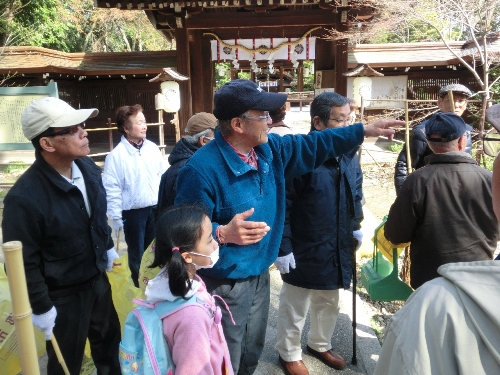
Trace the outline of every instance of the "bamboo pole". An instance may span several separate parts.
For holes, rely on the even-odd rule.
[[[406,150],[407,168],[408,174],[412,173],[413,172],[411,156],[410,147],[410,141],[409,137],[410,135],[409,124],[409,120],[408,101],[405,101],[405,134]]]
[[[19,355],[23,375],[39,375],[40,373],[32,320],[32,312],[28,297],[27,286],[22,254],[22,244],[18,241],[12,241],[3,244],[2,248],[5,258],[5,263],[10,293],[12,301],[12,313],[17,333],[17,337],[19,349]]]
[[[61,352],[58,344],[54,335],[52,334],[51,338],[51,342],[58,361],[63,369],[65,375],[71,375],[68,369]]]

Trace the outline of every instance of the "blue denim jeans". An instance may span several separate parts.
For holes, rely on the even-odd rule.
[[[138,280],[138,275],[141,261],[144,251],[151,243],[155,237],[155,231],[154,206],[122,211],[122,217],[124,221],[124,226],[123,230],[125,235],[125,239],[128,249],[128,261],[132,279],[136,287],[139,287]]]
[[[222,326],[229,350],[234,373],[238,375],[251,375],[256,370],[260,356],[264,347],[270,300],[270,280],[269,271],[265,270],[261,275],[249,277],[244,279],[216,279],[200,275],[205,283],[209,292],[213,295],[219,295],[227,303],[236,324],[232,323],[229,313],[219,299],[214,299],[223,312]]]

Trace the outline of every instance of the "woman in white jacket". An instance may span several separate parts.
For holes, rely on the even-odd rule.
[[[136,287],[138,287],[138,272],[143,252],[149,245],[155,237],[154,209],[157,203],[159,185],[161,176],[164,170],[163,163],[163,158],[157,146],[146,138],[147,125],[141,105],[137,104],[132,106],[124,106],[117,109],[116,114],[116,120],[118,131],[122,135],[120,143],[106,156],[103,178],[103,182],[107,196],[107,208],[108,216],[112,219],[115,232],[123,228],[128,249],[128,258],[132,279]]]

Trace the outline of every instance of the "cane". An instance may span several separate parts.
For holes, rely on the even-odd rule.
[[[353,251],[353,302],[352,300],[353,311],[352,315],[353,315],[352,321],[353,335],[352,342],[353,340],[353,351],[351,363],[353,365],[357,365],[356,350],[356,283],[357,279],[356,272],[356,249],[358,241],[354,238]]]
[[[70,375],[70,373],[65,362],[57,342],[55,337],[52,333],[51,340],[51,342],[58,361],[61,365],[65,374],[66,375]]]
[[[120,237],[121,229],[122,228],[119,228],[117,232],[117,237],[116,244],[115,249],[116,247],[116,252],[120,251],[119,250]]]

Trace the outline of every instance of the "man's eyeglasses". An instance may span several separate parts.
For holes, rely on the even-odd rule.
[[[270,118],[270,116],[268,112],[264,112],[264,115],[258,116],[252,116],[248,115],[245,113],[242,115],[241,116],[242,118],[247,119],[251,119],[266,120]]]
[[[350,125],[351,123],[351,119],[349,118],[343,119],[339,119],[329,118],[330,121],[334,121],[335,122],[339,125]]]
[[[468,101],[468,99],[466,98],[454,98],[454,103],[459,105],[461,106],[465,105]],[[443,102],[449,102],[450,100],[448,96],[446,96],[443,100]]]
[[[77,124],[79,125],[74,125],[59,131],[51,133],[46,135],[48,137],[53,137],[63,135],[68,135],[66,134],[72,135],[78,132],[80,128],[84,129],[86,125],[82,124]]]

